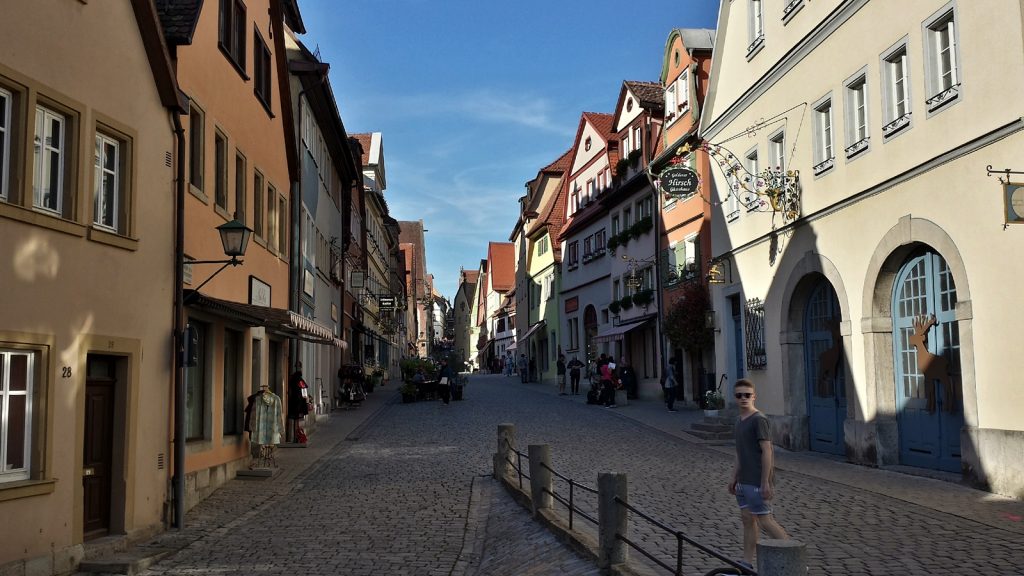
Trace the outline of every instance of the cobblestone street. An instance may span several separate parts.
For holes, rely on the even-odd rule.
[[[280,472],[268,481],[233,481],[188,513],[186,530],[164,534],[150,545],[180,549],[149,569],[147,574],[413,574],[434,575],[515,574],[596,574],[596,569],[540,526],[489,476],[498,423],[514,423],[520,450],[532,443],[550,443],[555,470],[594,487],[598,471],[628,473],[631,503],[669,525],[730,554],[739,556],[739,518],[725,485],[732,466],[732,447],[697,443],[683,432],[697,412],[667,413],[657,401],[637,401],[614,410],[585,405],[580,397],[558,397],[551,386],[519,383],[517,378],[473,375],[463,402],[399,404],[393,386],[378,390],[358,412],[338,412],[310,438],[310,448],[283,452]],[[1024,504],[947,482],[892,471],[861,468],[819,456],[779,452],[777,518],[790,533],[807,544],[811,574],[1022,574],[1024,555]],[[630,536],[655,548],[667,562],[674,563],[675,542],[634,521]],[[686,554],[686,574],[701,574],[715,563],[698,555]],[[636,553],[630,562],[651,567]]]

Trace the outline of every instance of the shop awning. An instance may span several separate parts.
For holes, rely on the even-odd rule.
[[[654,318],[654,314],[643,316],[636,319],[632,319],[629,323],[610,326],[604,330],[600,330],[595,338],[595,343],[600,343],[621,340],[625,334],[632,330],[648,325]]]
[[[519,339],[519,341],[524,342],[532,335],[537,331],[542,328],[546,325],[546,320],[541,320],[530,327]]]
[[[214,298],[192,290],[184,290],[186,306],[203,310],[253,326],[265,327],[268,332],[290,338],[294,338],[313,343],[333,345],[345,350],[348,346],[345,341],[335,337],[331,329],[292,311],[268,307],[247,304]]]
[[[508,346],[506,346],[505,350],[514,350],[517,348],[518,342],[514,342]]]

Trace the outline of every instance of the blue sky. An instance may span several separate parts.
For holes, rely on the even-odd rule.
[[[715,28],[719,0],[664,0],[612,1],[516,0],[509,2],[470,0],[365,0],[357,3],[334,0],[299,0],[307,32],[301,40],[331,66],[330,78],[342,118],[349,133],[382,132],[388,183],[385,195],[393,216],[400,220],[425,220],[428,271],[435,275],[438,290],[449,299],[454,296],[460,267],[476,269],[490,241],[507,241],[518,214],[518,198],[524,194],[526,182],[571,146],[581,111],[612,113],[623,80],[658,81],[665,41],[672,28]]]

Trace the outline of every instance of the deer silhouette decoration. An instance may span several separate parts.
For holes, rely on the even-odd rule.
[[[829,383],[835,378],[838,364],[841,357],[843,346],[840,330],[840,319],[832,318],[824,323],[831,333],[832,341],[832,346],[820,354],[818,365],[817,392],[819,397],[830,397],[835,395],[835,390]]]
[[[923,375],[928,412],[933,413],[936,408],[936,388],[933,381],[940,380],[945,404],[944,408],[948,412],[954,412],[957,402],[957,395],[952,376],[949,373],[948,362],[946,358],[932,354],[927,347],[929,329],[938,324],[934,315],[916,317],[913,321],[914,333],[908,337],[908,342],[916,348],[918,372]]]

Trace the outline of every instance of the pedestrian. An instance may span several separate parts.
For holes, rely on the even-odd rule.
[[[615,399],[615,377],[613,373],[614,367],[613,358],[607,357],[599,360],[600,382],[601,398],[599,403],[608,408],[616,408]]]
[[[582,362],[574,355],[573,359],[569,361],[567,367],[569,371],[570,382],[571,395],[579,395],[579,386],[581,374],[581,370],[584,366]]]
[[[288,418],[292,423],[290,429],[293,442],[305,444],[308,440],[301,425],[302,421],[309,412],[308,387],[303,377],[301,360],[295,362],[295,371],[289,376],[288,395]]]
[[[628,358],[624,356],[621,361],[618,371],[618,375],[622,388],[626,390],[627,399],[638,399],[638,389],[637,391],[638,382],[635,370],[628,362]]]
[[[527,371],[528,369],[528,362],[525,353],[521,353],[518,363],[518,368],[520,377],[522,383],[526,383],[528,375]]]
[[[514,357],[512,351],[507,351],[506,357],[504,359],[504,363],[505,375],[509,377],[513,375],[515,363]]]
[[[564,354],[559,354],[556,365],[556,369],[559,391],[559,395],[566,395],[565,389],[566,387],[566,363]]]
[[[451,396],[451,387],[454,382],[453,373],[450,367],[449,367],[447,359],[442,359],[438,373],[438,392],[444,404],[448,406]]]
[[[677,358],[673,358],[666,364],[663,386],[664,399],[669,412],[675,412],[674,405],[676,397],[676,391],[677,381],[676,372]]]
[[[753,382],[746,379],[739,379],[734,386],[735,396],[739,409],[739,415],[735,423],[736,464],[733,475],[728,487],[730,493],[734,495],[740,509],[743,528],[742,533],[744,559],[752,568],[759,534],[762,529],[773,539],[789,539],[788,533],[774,520],[769,502],[774,498],[774,456],[769,419],[755,407],[756,394]]]
[[[537,381],[536,358],[531,356],[528,363],[528,381],[532,382]]]

